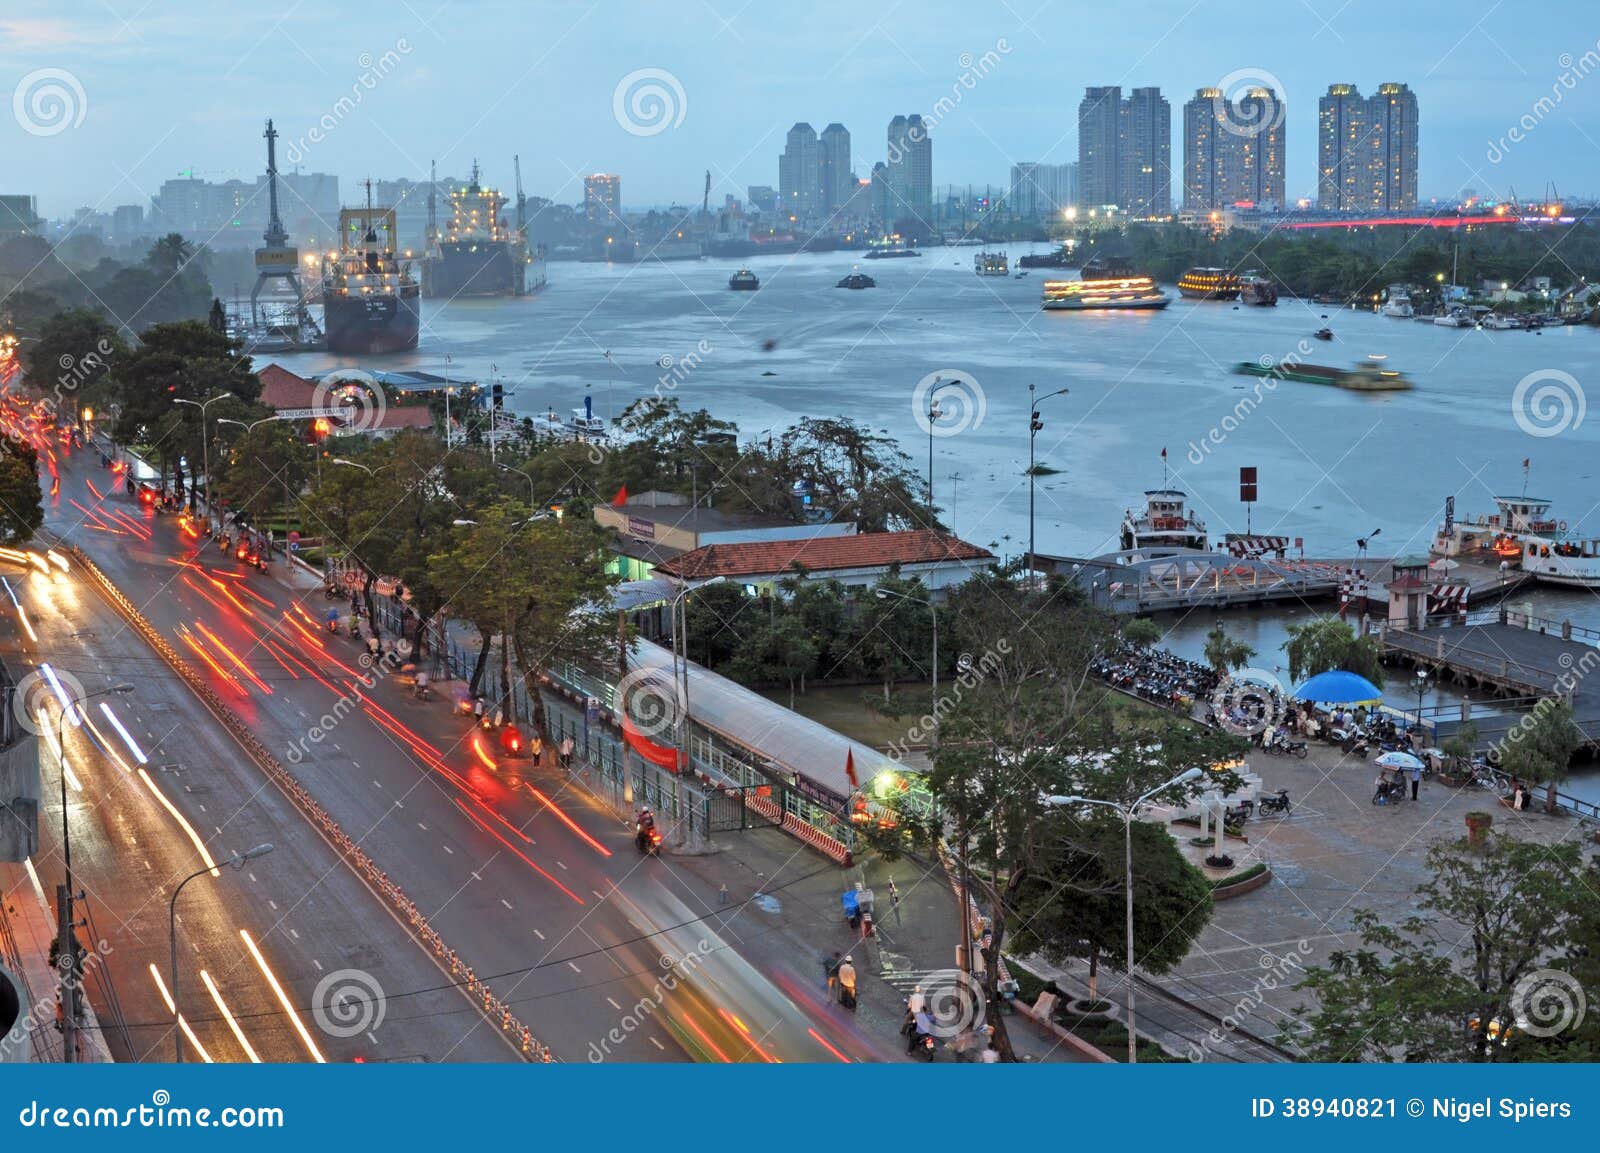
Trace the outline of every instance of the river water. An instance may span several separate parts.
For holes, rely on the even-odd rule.
[[[328,355],[268,356],[303,374],[346,365],[446,372],[485,383],[497,370],[519,412],[569,414],[589,396],[603,417],[656,390],[736,424],[747,439],[809,416],[847,416],[900,440],[920,473],[927,468],[926,399],[916,386],[931,374],[964,374],[971,383],[943,390],[933,460],[936,499],[958,534],[1003,556],[1025,552],[1028,538],[1028,385],[1071,392],[1043,402],[1037,459],[1059,472],[1036,478],[1038,551],[1088,557],[1114,548],[1123,511],[1161,484],[1183,488],[1215,539],[1247,526],[1238,498],[1238,468],[1257,467],[1261,493],[1248,522],[1255,532],[1303,538],[1307,556],[1352,556],[1356,538],[1381,530],[1371,546],[1374,556],[1425,552],[1450,494],[1460,517],[1493,510],[1492,495],[1524,490],[1523,459],[1532,460],[1527,490],[1554,500],[1553,516],[1600,533],[1600,412],[1585,420],[1585,387],[1600,383],[1600,329],[1568,326],[1535,333],[1455,329],[1291,300],[1266,309],[1178,298],[1161,313],[1043,313],[1038,304],[1046,269],[1004,279],[976,277],[971,248],[927,249],[920,258],[869,262],[847,253],[638,265],[551,263],[546,291],[521,300],[425,302],[421,346],[415,353],[360,361]],[[1235,375],[1236,362],[1267,358],[1346,366],[1377,353],[1417,383],[1410,392],[1375,395]],[[1271,609],[1226,613],[1229,629],[1256,646],[1265,669],[1282,663],[1283,626],[1308,610]],[[1600,597],[1540,589],[1514,598],[1518,607],[1600,629]],[[1196,655],[1211,615],[1168,621],[1171,648]],[[759,292],[731,292],[726,278],[743,265],[762,278]],[[834,287],[854,267],[871,274],[878,287],[854,292]],[[1519,381],[1544,373],[1525,390],[1520,421],[1513,407]],[[1310,339],[1325,324],[1336,333],[1331,344]]]

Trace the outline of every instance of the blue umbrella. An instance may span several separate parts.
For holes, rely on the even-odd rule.
[[[1366,678],[1351,672],[1339,670],[1330,670],[1313,676],[1295,689],[1293,695],[1298,698],[1318,703],[1339,704],[1373,704],[1381,702],[1382,696],[1381,690]]]

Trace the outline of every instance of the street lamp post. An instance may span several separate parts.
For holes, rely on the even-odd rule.
[[[1415,680],[1417,688],[1417,713],[1416,730],[1420,739],[1422,723],[1423,698],[1428,679],[1427,669],[1419,668],[1416,672]]]
[[[262,424],[273,422],[279,419],[276,415],[262,418],[252,422],[245,422],[231,418],[221,417],[216,420],[217,425],[230,424],[245,429],[246,435]],[[285,502],[284,509],[284,529],[286,541],[289,530],[290,518],[290,495],[287,480],[285,480],[284,487]],[[269,556],[271,541],[267,541]]]
[[[1029,537],[1028,560],[1030,579],[1035,566],[1035,442],[1037,434],[1044,426],[1038,415],[1038,406],[1043,401],[1055,396],[1068,394],[1070,390],[1064,387],[1042,397],[1034,397],[1035,385],[1030,382],[1029,470]]]
[[[70,1063],[76,1061],[76,1028],[79,1011],[78,955],[74,906],[76,898],[71,855],[70,826],[68,815],[66,748],[65,726],[72,709],[93,698],[114,693],[123,694],[134,692],[132,683],[123,683],[85,695],[76,703],[64,694],[57,724],[57,744],[60,760],[60,794],[62,814],[62,835],[65,882],[60,894],[59,905],[60,924],[59,928],[60,948],[67,951],[67,963],[62,980],[63,1038],[63,1061]]]
[[[1134,925],[1133,870],[1131,827],[1137,811],[1150,799],[1177,785],[1197,779],[1203,775],[1203,770],[1197,767],[1190,769],[1142,795],[1129,804],[1122,805],[1112,801],[1084,797],[1078,795],[1048,798],[1050,803],[1058,805],[1097,805],[1113,809],[1123,817],[1125,828],[1125,943],[1127,974],[1126,1004],[1127,1009],[1128,1063],[1137,1063],[1137,1037],[1135,1025]]]
[[[536,498],[536,487],[533,479],[525,470],[501,463],[495,466],[502,470],[514,473],[522,477],[530,484],[530,500],[529,505],[530,511],[537,511],[538,505]]]
[[[934,457],[934,427],[941,414],[937,402],[937,395],[942,389],[960,384],[958,380],[944,381],[936,378],[928,394],[929,406],[927,415],[929,439],[928,460],[928,478],[927,491],[928,513],[931,521],[933,516],[934,500],[934,483],[933,479]]]
[[[209,442],[207,434],[206,415],[210,405],[220,400],[235,396],[230,392],[223,392],[208,398],[204,402],[181,398],[176,398],[174,403],[190,405],[201,409],[201,435],[203,455],[203,466],[205,474],[205,497],[207,521],[210,522],[212,514],[212,503],[210,499],[210,485],[212,478],[209,467]]]
[[[370,475],[375,475],[375,471],[370,467],[355,461],[344,458],[330,458],[330,463],[337,465],[352,467],[357,468]]]
[[[176,903],[179,895],[188,882],[207,873],[217,874],[216,866],[207,866],[185,877],[175,888],[169,903],[170,990],[173,1001],[175,1026],[174,1030],[176,1063],[183,1063],[182,1027],[177,1023],[181,1016],[176,939]],[[227,863],[237,869],[242,869],[245,863],[270,853],[274,848],[273,843],[263,843],[241,853],[234,853]]]
[[[671,630],[672,674],[675,692],[681,700],[681,708],[676,729],[676,749],[680,768],[688,764],[689,683],[688,668],[689,661],[686,611],[680,611],[679,605],[692,593],[703,588],[725,583],[727,577],[718,575],[696,585],[687,585],[672,598],[669,605],[669,626]],[[682,648],[678,647],[680,622],[682,630]],[[681,681],[679,670],[681,661]]]

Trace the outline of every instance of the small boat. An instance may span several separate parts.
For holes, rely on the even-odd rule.
[[[835,287],[856,290],[871,288],[876,286],[875,280],[861,271],[853,271],[838,282]]]
[[[1333,340],[1334,336],[1333,331],[1327,327],[1323,327],[1312,334],[1317,339],[1327,341]]]
[[[1500,313],[1490,313],[1483,318],[1482,325],[1484,329],[1496,331],[1504,331],[1516,329],[1523,326],[1514,318]]]
[[[728,289],[736,291],[754,291],[760,288],[760,280],[754,273],[747,269],[740,269],[728,279]]]
[[[1346,369],[1301,363],[1288,360],[1276,364],[1247,361],[1238,363],[1233,370],[1240,374],[1318,384],[1324,384],[1355,391],[1373,392],[1410,390],[1414,384],[1400,372],[1386,367],[1386,357],[1374,354],[1350,369]]]
[[[1470,314],[1465,308],[1457,307],[1446,313],[1433,317],[1432,323],[1438,326],[1462,328],[1474,326],[1474,321]]]
[[[1409,293],[1404,286],[1394,285],[1387,290],[1387,298],[1380,309],[1380,313],[1385,316],[1397,318],[1412,318],[1414,314],[1414,309],[1409,297]]]
[[[1029,276],[1028,270],[1022,270],[1015,273],[1014,278],[1019,279]]]

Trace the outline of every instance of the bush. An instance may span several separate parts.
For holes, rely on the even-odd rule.
[[[1266,871],[1268,865],[1259,861],[1243,870],[1225,877],[1212,880],[1210,884],[1213,891],[1226,888],[1250,880]]]

